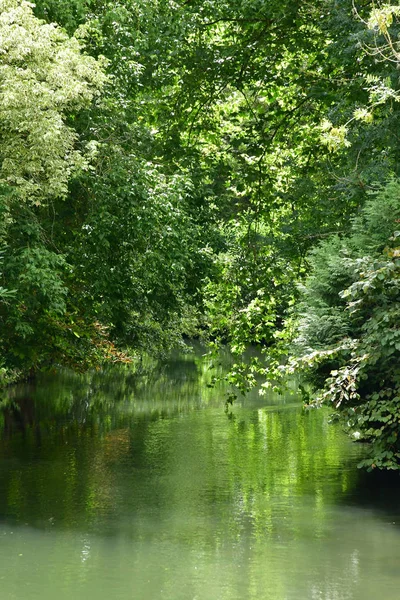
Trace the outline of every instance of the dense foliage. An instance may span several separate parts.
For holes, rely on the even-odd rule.
[[[182,336],[207,335],[214,343],[228,342],[238,359],[227,379],[244,392],[265,369],[255,361],[247,365],[240,359],[248,344],[260,344],[269,350],[269,380],[280,370],[272,367],[275,351],[290,356],[288,369],[304,366],[308,381],[335,407],[355,436],[375,442],[372,466],[396,468],[400,464],[397,443],[397,272],[396,221],[399,217],[399,85],[398,6],[329,0],[301,3],[284,0],[215,0],[183,2],[172,0],[70,0],[37,0],[36,6],[22,0],[0,0],[0,377],[20,376],[59,364],[81,369],[111,360],[129,360],[134,354],[157,353],[181,342]]]
[[[397,228],[400,221],[400,183],[394,181],[368,199],[358,216],[353,219],[350,233],[342,238],[336,236],[321,243],[310,254],[311,273],[301,287],[301,298],[295,309],[296,327],[292,329],[292,357],[283,370],[291,372],[303,371],[304,378],[320,391],[317,396],[309,399],[312,404],[329,401],[340,411],[341,418],[355,439],[374,442],[374,456],[362,463],[369,467],[396,468],[400,457],[399,432],[400,372],[399,366],[400,334],[398,327],[400,312],[399,262],[400,253]]]

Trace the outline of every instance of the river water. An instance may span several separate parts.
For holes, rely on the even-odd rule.
[[[197,354],[172,358],[150,375],[134,376],[127,370],[115,369],[83,376],[62,373],[45,375],[36,384],[12,387],[0,415],[0,600],[396,600],[400,599],[400,489],[397,480],[367,476],[355,467],[367,448],[351,442],[339,428],[329,424],[327,411],[304,411],[296,397],[259,396],[256,392],[224,412],[223,389],[208,387],[212,372],[209,363]]]

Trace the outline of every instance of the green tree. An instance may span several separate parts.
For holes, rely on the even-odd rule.
[[[70,122],[76,112],[88,106],[97,97],[105,79],[101,64],[91,57],[83,54],[78,40],[67,36],[59,27],[42,22],[35,17],[30,3],[16,0],[1,0],[0,5],[0,35],[3,43],[0,58],[0,207],[2,218],[0,241],[4,246],[0,284],[3,289],[13,290],[13,297],[0,304],[0,316],[2,331],[0,348],[6,364],[29,369],[40,365],[42,355],[48,355],[55,342],[48,339],[49,329],[53,331],[53,339],[65,326],[68,290],[65,276],[69,269],[65,257],[56,245],[50,231],[46,231],[42,224],[44,214],[55,216],[54,202],[65,200],[69,181],[74,173],[89,168],[89,158],[85,148],[78,147],[78,137]],[[54,360],[62,359],[62,353],[55,353]]]
[[[398,328],[399,306],[399,271],[398,224],[400,220],[400,185],[398,180],[393,180],[371,197],[353,221],[351,235],[327,240],[314,249],[310,257],[311,272],[303,285],[301,301],[296,307],[297,324],[291,349],[292,357],[285,368],[285,372],[303,371],[305,377],[318,391],[312,403],[329,402],[334,406],[341,421],[355,437],[372,443],[371,457],[362,464],[372,468],[400,469],[400,448],[398,444],[398,413],[400,374],[398,363],[400,344]]]
[[[77,136],[73,129],[66,124],[66,115],[88,106],[106,79],[99,65],[92,57],[82,55],[80,42],[75,38],[69,38],[59,27],[39,21],[34,15],[30,3],[14,0],[1,0],[0,33],[2,40],[2,50],[0,58],[0,83],[1,87],[0,114],[2,125],[0,148],[1,160],[0,185],[18,198],[31,204],[40,204],[44,198],[66,196],[67,183],[74,171],[87,167],[83,153],[76,148]]]

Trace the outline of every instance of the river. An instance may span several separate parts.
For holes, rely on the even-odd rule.
[[[211,365],[198,354],[172,357],[149,375],[134,375],[127,369],[114,368],[82,376],[65,372],[42,375],[36,383],[12,387],[0,415],[0,600],[398,600],[400,594],[400,488],[395,479],[372,477],[359,472],[356,465],[367,449],[351,441],[338,427],[328,423],[329,410],[304,411],[297,397],[260,396],[255,392],[224,412],[223,387],[210,388]]]

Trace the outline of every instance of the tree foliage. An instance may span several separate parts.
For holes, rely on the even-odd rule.
[[[34,15],[30,3],[16,0],[2,0],[0,4],[0,38],[2,42],[0,57],[0,116],[2,127],[0,142],[1,169],[0,174],[0,185],[11,193],[16,192],[18,199],[34,204],[39,204],[43,198],[65,196],[69,179],[74,171],[87,167],[82,152],[75,148],[77,137],[75,131],[66,124],[66,115],[87,106],[104,83],[105,78],[99,64],[92,57],[83,55],[77,38],[69,38],[59,27],[39,21]]]
[[[13,0],[3,0],[0,4],[0,37],[1,41],[0,62],[0,208],[2,219],[0,234],[2,253],[0,318],[2,326],[0,349],[7,365],[14,367],[34,368],[57,347],[57,338],[67,326],[67,303],[68,289],[65,275],[69,268],[64,254],[57,248],[51,231],[47,231],[43,223],[43,215],[52,211],[55,220],[54,202],[64,201],[68,191],[68,182],[72,175],[90,166],[84,149],[78,147],[78,136],[69,122],[77,111],[89,106],[99,92],[106,79],[101,64],[92,57],[84,55],[77,39],[68,37],[58,26],[44,23],[35,17],[30,3]],[[52,358],[57,362],[57,351]]]
[[[362,463],[371,468],[398,468],[400,455],[397,437],[398,428],[397,407],[400,380],[399,361],[400,342],[398,328],[399,306],[399,271],[398,224],[400,220],[400,183],[394,179],[367,200],[360,212],[353,220],[350,234],[341,238],[337,236],[323,242],[313,250],[309,257],[311,271],[301,288],[301,298],[294,311],[297,323],[292,332],[291,358],[285,367],[277,367],[282,371],[291,373],[301,371],[317,393],[307,399],[312,405],[327,401],[336,408],[344,425],[355,438],[372,442],[371,458]]]
[[[6,367],[31,372],[55,362],[81,368],[111,357],[125,359],[120,350],[159,352],[179,343],[183,335],[201,335],[230,344],[238,359],[227,379],[244,391],[265,368],[254,362],[246,366],[241,357],[248,344],[262,344],[270,353],[270,366],[277,346],[306,368],[315,387],[331,389],[331,397],[343,415],[370,396],[363,377],[378,395],[397,386],[384,350],[373,367],[368,350],[385,331],[395,336],[397,264],[393,220],[398,211],[399,143],[398,41],[399,13],[397,5],[325,0],[309,3],[248,0],[174,1],[37,0],[36,6],[22,0],[0,0],[0,226],[1,258],[0,281],[1,354]],[[354,397],[348,406],[334,395],[354,372]],[[397,464],[396,448],[393,455],[373,464],[384,466]],[[384,453],[390,443],[382,432]],[[385,322],[378,304],[384,305]]]

